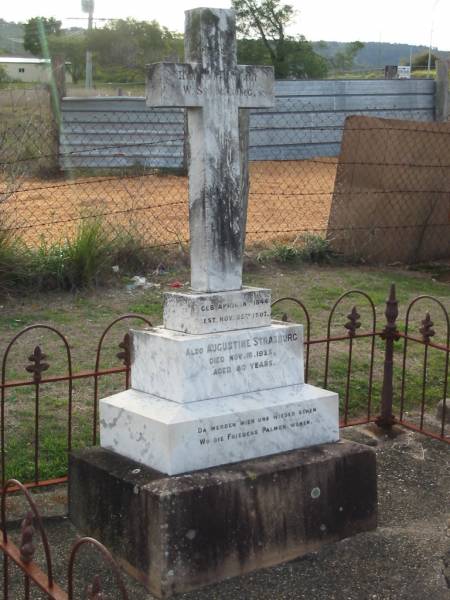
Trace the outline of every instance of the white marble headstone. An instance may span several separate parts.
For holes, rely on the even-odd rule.
[[[189,185],[192,291],[165,294],[164,326],[131,333],[131,389],[100,401],[101,446],[171,475],[339,440],[338,399],[336,394],[304,384],[303,345],[302,325],[274,322],[270,318],[271,291],[261,288],[242,288],[242,264],[247,202],[241,196],[242,180],[238,122],[240,108],[272,106],[273,100],[273,70],[269,67],[249,67],[236,65],[235,20],[233,10],[201,9],[187,11],[185,38],[186,64],[160,64],[149,67],[148,104],[152,106],[186,106],[188,114],[190,159],[189,164]]]

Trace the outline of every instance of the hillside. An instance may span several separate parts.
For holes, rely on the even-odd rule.
[[[364,47],[357,55],[355,63],[355,68],[382,68],[386,65],[401,64],[408,64],[411,51],[413,55],[427,52],[428,48],[424,46],[414,46],[406,44],[371,42],[367,42]],[[12,22],[8,22],[0,18],[0,54],[7,54],[19,56],[30,56],[30,54],[23,49],[23,41],[24,29],[22,24]],[[315,51],[326,58],[330,58],[345,47],[347,43],[332,41],[318,41],[312,43]],[[437,51],[433,49],[434,52],[446,58],[450,58],[450,51]],[[84,30],[78,28],[71,28],[71,32]]]
[[[19,56],[27,56],[30,54],[23,50],[23,25],[11,22],[0,19],[0,54],[7,54]]]
[[[428,48],[424,46],[416,46],[405,44],[371,42],[367,42],[362,50],[358,52],[355,63],[355,67],[381,68],[387,65],[409,64],[410,54],[414,55],[428,52]],[[328,58],[334,56],[336,52],[343,49],[346,45],[346,43],[330,41],[313,42],[314,50],[319,54]],[[433,48],[433,52],[440,55],[445,58],[450,58],[450,51],[437,51]]]

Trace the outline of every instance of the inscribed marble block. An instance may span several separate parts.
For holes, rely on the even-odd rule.
[[[249,393],[184,404],[179,404],[131,389],[102,400],[100,404],[101,446],[169,475],[182,473],[240,461],[339,440],[338,395],[307,384],[301,384],[270,390]]]
[[[240,290],[214,293],[176,292],[166,292],[164,298],[164,328],[191,334],[211,333],[248,328],[267,326],[271,325],[271,293],[270,289],[245,287]]]
[[[158,327],[148,330],[131,332],[131,388],[176,402],[191,402],[254,391],[276,388],[304,383],[303,350],[303,325],[274,322],[271,326],[195,336]]]

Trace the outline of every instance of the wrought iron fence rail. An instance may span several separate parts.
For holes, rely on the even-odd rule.
[[[272,305],[282,311],[289,303],[304,313],[301,319],[305,324],[305,381],[311,381],[311,348],[324,347],[323,362],[316,363],[314,373],[324,387],[337,387],[332,383],[334,354],[338,352],[341,363],[340,383],[341,407],[341,427],[374,422],[385,428],[400,425],[450,444],[446,415],[449,409],[445,402],[441,422],[434,426],[425,418],[429,401],[429,351],[435,350],[446,357],[440,376],[443,380],[441,398],[446,399],[448,386],[450,346],[434,342],[432,338],[435,334],[430,315],[422,319],[421,337],[408,333],[411,308],[419,301],[431,299],[421,297],[413,301],[407,309],[404,334],[397,329],[398,305],[393,287],[387,303],[386,315],[387,323],[383,329],[378,329],[374,303],[367,293],[353,289],[345,293],[332,305],[327,321],[325,337],[311,337],[311,317],[307,308],[300,300],[292,297],[281,298]],[[100,394],[100,382],[111,376],[123,375],[123,389],[129,388],[131,371],[130,340],[128,333],[120,339],[115,356],[123,365],[100,368],[105,339],[116,324],[127,320],[138,319],[146,326],[151,326],[151,322],[141,315],[128,314],[113,320],[101,334],[95,354],[94,369],[77,372],[72,368],[72,352],[66,337],[57,329],[44,325],[31,325],[14,336],[4,352],[0,389],[1,398],[0,409],[0,456],[3,485],[8,471],[8,419],[14,416],[14,404],[7,410],[8,392],[16,388],[29,389],[34,401],[33,428],[30,464],[34,462],[34,475],[26,487],[42,487],[64,482],[68,479],[59,472],[57,477],[41,478],[42,462],[40,447],[40,428],[43,417],[40,413],[40,398],[45,385],[67,382],[67,406],[61,409],[66,424],[61,426],[61,435],[65,443],[65,454],[72,449],[74,425],[73,386],[74,381],[92,382],[92,391],[88,391],[87,406],[90,412],[84,417],[83,427],[87,427],[88,436],[77,439],[77,445],[96,445],[98,441],[98,406]],[[66,373],[62,375],[44,376],[49,366],[48,360],[39,345],[27,359],[32,363],[25,366],[26,370],[33,375],[32,379],[8,381],[7,374],[10,352],[16,341],[33,330],[48,331],[62,341],[61,352],[66,354]],[[409,374],[406,361],[413,346],[423,346],[423,355],[415,355],[420,383],[414,393],[415,419],[405,418],[406,392]],[[336,312],[344,301],[353,303],[355,295],[370,310],[362,320],[355,305],[347,315],[347,320],[342,323]],[[355,344],[366,339],[364,373],[358,372],[359,391],[354,387],[357,364]],[[443,304],[431,297],[443,311],[448,324],[448,314]],[[383,372],[374,369],[375,359],[383,364]],[[375,397],[374,390],[381,389],[381,398]],[[342,334],[333,330],[339,326],[346,331]],[[289,316],[284,311],[280,319],[287,321]],[[373,407],[380,401],[380,415]],[[358,404],[352,405],[355,392]],[[403,340],[403,349],[396,346]],[[399,370],[394,373],[394,363]],[[375,344],[376,339],[384,343]]]
[[[38,588],[51,600],[74,600],[74,592],[81,592],[83,597],[87,600],[106,598],[103,594],[101,580],[99,575],[95,575],[91,585],[86,586],[84,581],[82,589],[76,579],[75,566],[78,556],[84,551],[87,546],[93,547],[102,562],[102,569],[106,565],[113,574],[115,590],[119,592],[122,600],[128,600],[128,595],[117,564],[108,550],[99,542],[93,538],[85,537],[78,540],[72,547],[69,554],[67,573],[67,592],[55,582],[53,569],[52,552],[42,518],[34,498],[30,494],[26,486],[16,479],[9,479],[4,486],[1,495],[1,518],[0,551],[3,556],[3,600],[12,600],[11,587],[10,561],[15,564],[23,576],[23,596],[25,600],[30,600],[32,588]],[[18,545],[11,541],[7,526],[8,522],[7,513],[7,494],[14,491],[20,493],[24,496],[29,508],[26,512],[20,527],[20,541]],[[35,558],[38,543],[42,545],[45,558],[45,570],[38,564]],[[40,541],[36,544],[36,532]],[[17,598],[16,592],[13,598]]]
[[[69,375],[65,375],[42,378],[39,383],[41,385],[50,383],[54,383],[84,379],[91,378],[96,378],[108,375],[126,373],[129,369],[126,367],[115,367],[108,369],[104,369],[97,371],[85,371]],[[17,381],[5,382],[4,384],[0,383],[0,390],[18,387],[33,386],[37,384],[32,380],[26,380],[22,381]]]

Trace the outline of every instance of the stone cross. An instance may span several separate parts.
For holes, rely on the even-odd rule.
[[[242,284],[242,264],[246,219],[246,205],[241,190],[241,167],[239,137],[239,108],[269,107],[273,105],[273,67],[237,65],[235,14],[232,10],[200,8],[185,12],[185,64],[165,63],[150,65],[148,69],[147,106],[187,107],[189,140],[189,211],[191,266],[191,288],[200,292],[213,292],[240,289]]]

